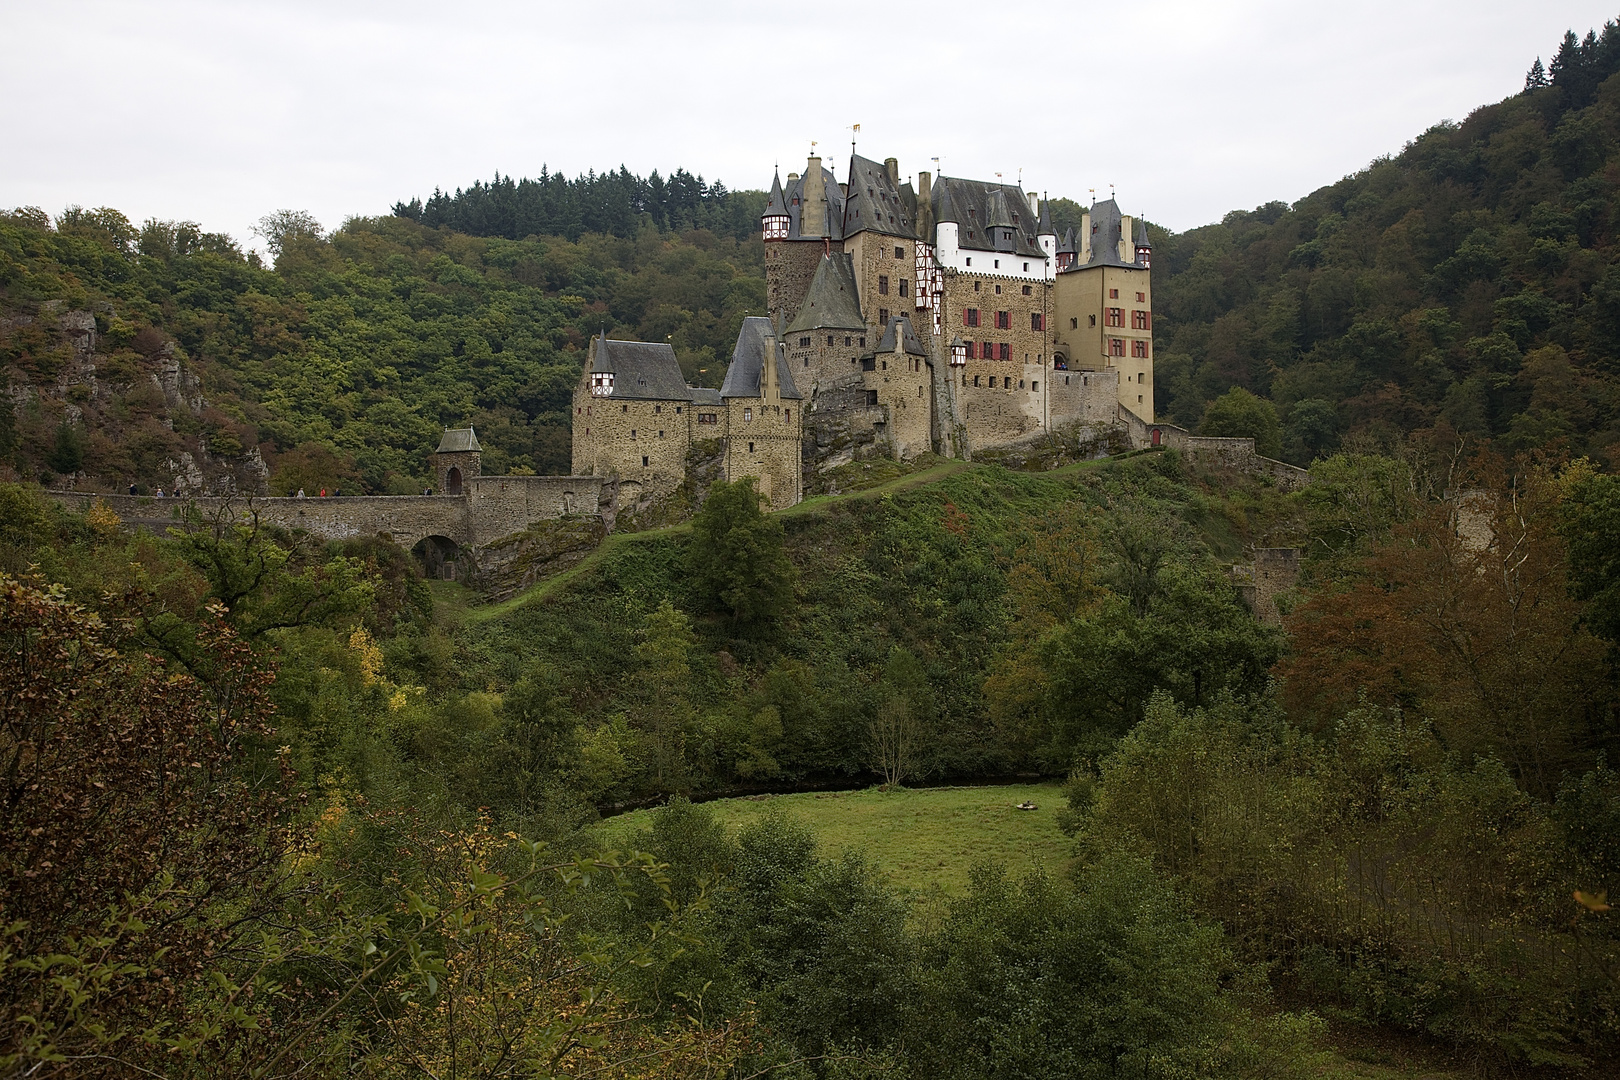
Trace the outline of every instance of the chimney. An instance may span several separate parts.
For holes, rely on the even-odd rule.
[[[790,184],[798,180],[799,178],[799,173],[790,172],[787,179]]]
[[[927,171],[918,172],[918,183],[917,192],[920,204],[925,204],[929,203],[931,196],[931,174]]]
[[[917,174],[917,221],[918,233],[926,243],[934,243],[934,226],[931,207],[931,174],[925,170]]]
[[[891,182],[898,186],[899,178],[898,164],[897,159],[893,157],[885,158],[885,169]]]
[[[1038,217],[1039,213],[1039,199],[1036,193],[1032,191],[1027,194],[1027,200],[1031,214]]]
[[[824,178],[820,158],[813,156],[808,159],[802,190],[802,203],[800,229],[801,236],[808,238],[819,238],[827,235],[826,228],[828,217]]]

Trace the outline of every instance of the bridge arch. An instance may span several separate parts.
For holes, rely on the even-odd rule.
[[[456,580],[463,576],[462,547],[455,540],[440,534],[430,534],[417,541],[410,550],[422,570],[424,577],[435,580]]]

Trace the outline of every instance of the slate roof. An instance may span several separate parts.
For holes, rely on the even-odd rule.
[[[1075,229],[1071,226],[1065,231],[1064,235],[1060,238],[1056,247],[1056,252],[1063,253],[1074,253],[1076,250]]]
[[[770,319],[760,316],[751,316],[744,319],[720,394],[721,398],[743,398],[760,397],[766,347],[776,348]],[[801,396],[793,383],[786,363],[778,362],[776,366],[780,387],[780,396],[785,399],[799,399]]]
[[[774,176],[767,205],[761,217],[782,216],[788,215],[788,206],[781,182],[779,169]]]
[[[1037,227],[1037,236],[1048,235],[1056,236],[1055,229],[1049,211],[1049,201],[1042,198],[1040,206],[1040,212]]]
[[[785,209],[790,219],[788,238],[792,240],[809,239],[820,239],[824,234],[833,240],[842,240],[844,236],[842,229],[844,209],[844,199],[832,171],[822,167],[822,173],[828,220],[818,228],[811,229],[807,234],[802,225],[804,175],[789,181],[783,189],[783,196],[786,204]]]
[[[928,356],[928,352],[914,333],[909,318],[905,316],[895,316],[890,319],[876,350],[878,354],[895,352],[897,337],[904,352],[911,355]]]
[[[1120,258],[1118,250],[1123,224],[1121,212],[1114,198],[1093,205],[1090,212],[1091,230],[1091,256],[1089,262],[1081,263],[1078,259],[1069,267],[1069,272],[1096,266],[1136,267],[1141,265],[1136,261],[1134,250],[1128,260]]]
[[[941,176],[931,191],[935,221],[955,221],[958,225],[958,243],[961,248],[1005,253],[1033,258],[1045,258],[1045,253],[1039,246],[1037,238],[1038,220],[1030,214],[1024,193],[1015,185],[982,182]]]
[[[848,176],[848,193],[843,215],[843,235],[847,237],[861,231],[868,231],[916,239],[915,221],[915,196],[913,192],[909,202],[903,197],[900,185],[890,178],[885,164],[852,154]]]
[[[851,329],[864,330],[865,326],[858,304],[858,294],[851,253],[839,252],[823,256],[817,268],[804,303],[783,333],[793,333],[822,328]]]
[[[613,373],[615,377],[611,398],[686,402],[691,399],[691,389],[685,382],[673,349],[668,343],[652,343],[612,340],[604,335],[595,339],[596,348],[591,367],[592,373]]]
[[[691,392],[691,400],[693,404],[702,405],[722,405],[722,397],[720,391],[710,388],[693,388]]]
[[[1151,243],[1146,228],[1144,219],[1138,216],[1136,223],[1136,231],[1135,246],[1140,248],[1142,247],[1151,248]]]
[[[462,429],[445,429],[436,452],[441,453],[476,451],[481,451],[481,447],[478,442],[473,427]]]

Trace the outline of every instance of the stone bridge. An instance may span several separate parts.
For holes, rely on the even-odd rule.
[[[224,510],[241,520],[256,512],[261,521],[329,540],[381,537],[409,550],[432,538],[451,552],[468,551],[476,559],[478,551],[537,522],[573,516],[599,517],[611,528],[614,505],[612,483],[600,477],[559,477],[492,476],[468,478],[461,495],[231,498],[217,497],[172,498],[51,491],[48,497],[69,508],[83,513],[99,498],[129,526],[144,526],[157,531],[180,524],[187,506],[210,518]]]

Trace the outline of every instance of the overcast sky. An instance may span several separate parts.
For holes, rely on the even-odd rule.
[[[1517,91],[1533,58],[1549,59],[1566,27],[1583,32],[1615,14],[1615,0],[1414,0],[1324,3],[1236,0],[966,3],[506,2],[248,2],[0,0],[0,206],[115,206],[133,218],[190,219],[248,242],[253,221],[276,208],[308,209],[330,228],[349,216],[384,214],[395,201],[501,174],[627,166],[638,173],[682,167],[735,188],[768,186],[773,162],[798,172],[814,139],[842,179],[855,122],[863,155],[898,158],[904,175],[935,167],[950,175],[1006,179],[1080,200],[1116,185],[1123,206],[1179,231],[1273,199],[1293,200],[1398,149],[1425,128]]]

